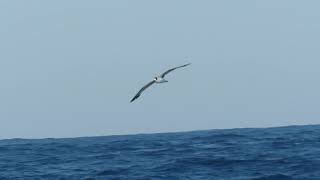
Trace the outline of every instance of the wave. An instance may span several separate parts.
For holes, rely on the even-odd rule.
[[[243,180],[252,179],[256,180],[291,179],[298,180],[319,179],[320,175],[320,137],[320,126],[315,125],[311,126],[298,126],[275,128],[216,130],[176,133],[140,135],[78,138],[58,139],[40,139],[36,140],[25,139],[0,140],[0,179],[104,179],[228,179]]]

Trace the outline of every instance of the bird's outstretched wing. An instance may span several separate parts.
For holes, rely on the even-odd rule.
[[[172,71],[174,71],[176,69],[180,68],[185,67],[191,64],[192,63],[189,63],[187,64],[173,68],[168,70],[161,75],[162,79],[163,78],[169,73]]]
[[[138,98],[144,90],[151,86],[151,85],[155,83],[155,80],[154,80],[150,82],[139,90],[139,91],[133,98],[130,102],[132,102]]]

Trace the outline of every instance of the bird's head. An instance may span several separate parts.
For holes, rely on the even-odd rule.
[[[158,78],[159,77],[154,77],[155,82]]]

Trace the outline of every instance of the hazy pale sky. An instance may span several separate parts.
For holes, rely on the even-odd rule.
[[[31,0],[1,0],[0,5],[0,138],[30,138],[86,136],[179,131],[225,128],[260,127],[320,123],[320,32],[320,2],[316,0],[299,1],[295,0],[270,0],[266,1],[250,0],[241,1],[235,0],[226,1],[166,0],[157,1],[143,0],[112,0],[108,1],[62,0],[53,1]],[[128,103],[138,90],[156,75],[174,66],[189,62],[193,63],[189,67],[175,71],[167,76],[168,83],[151,87],[135,103]]]

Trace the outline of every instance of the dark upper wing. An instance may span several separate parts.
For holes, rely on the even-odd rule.
[[[162,79],[163,78],[169,73],[172,71],[174,71],[176,69],[180,68],[185,67],[191,64],[192,63],[189,63],[187,64],[173,68],[168,70],[161,75]]]
[[[154,84],[155,81],[154,80],[150,82],[146,85],[140,89],[140,90],[133,98],[130,102],[132,102],[140,96],[142,92],[153,84]]]

